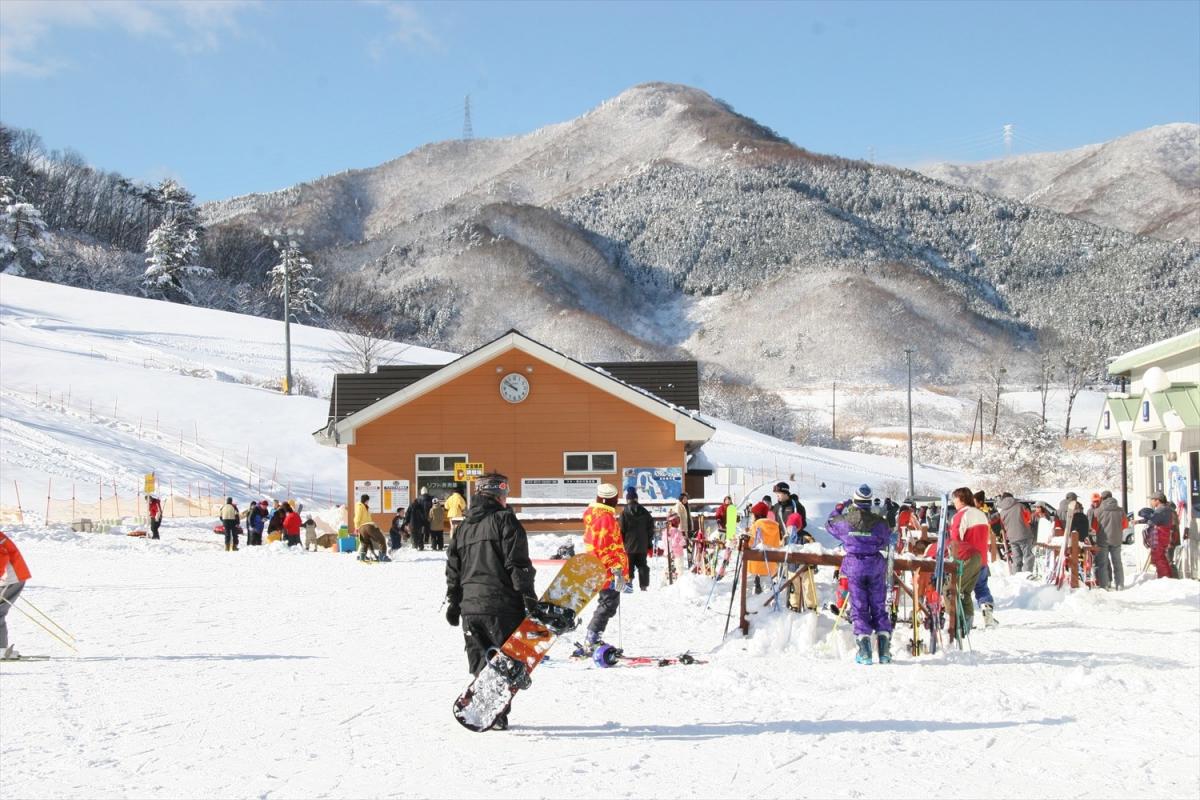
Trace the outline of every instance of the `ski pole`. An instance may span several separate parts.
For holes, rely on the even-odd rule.
[[[71,633],[67,631],[47,614],[26,598],[22,596],[17,599],[24,601],[26,603],[66,636],[73,641],[78,641]]]
[[[742,547],[740,542],[735,560],[735,570],[734,577],[731,589],[731,596],[727,612],[725,627],[723,633],[723,639],[727,634],[732,612],[732,608],[737,592],[738,580],[740,576],[740,567],[742,560]]]
[[[52,636],[75,653],[79,652],[75,646],[59,635],[23,608],[14,604],[7,597],[0,597],[0,599],[19,611]]]

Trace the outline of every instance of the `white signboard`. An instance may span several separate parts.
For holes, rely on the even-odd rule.
[[[735,485],[739,486],[744,485],[744,468],[717,467],[714,473],[714,481],[719,485],[731,486]]]
[[[411,496],[410,487],[410,481],[406,479],[383,480],[383,493],[382,504],[385,513],[392,513],[401,508],[406,508],[409,504]]]
[[[554,478],[522,478],[521,499],[559,499],[591,502],[595,500],[598,488],[601,481],[599,477],[558,477]],[[579,511],[578,507],[539,506],[523,509],[529,513],[538,513],[550,515],[560,515]]]
[[[383,482],[379,480],[367,480],[363,481],[354,481],[354,488],[353,505],[356,506],[362,496],[367,495],[368,497],[367,506],[372,513],[384,513],[384,508],[382,504],[382,487]]]

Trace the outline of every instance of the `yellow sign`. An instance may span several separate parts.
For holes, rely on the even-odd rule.
[[[156,488],[155,473],[151,472],[144,475],[144,491],[146,494],[150,494],[154,493]]]
[[[454,465],[454,477],[455,481],[474,481],[485,473],[485,466],[483,462],[456,462]]]

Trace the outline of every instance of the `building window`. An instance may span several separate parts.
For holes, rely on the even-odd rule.
[[[593,473],[608,474],[616,473],[616,452],[564,452],[564,474],[595,474]]]
[[[416,459],[416,477],[414,491],[418,496],[422,488],[428,489],[430,494],[443,500],[455,491],[462,493],[464,497],[468,496],[468,485],[454,481],[454,464],[468,461],[468,454],[417,454]]]

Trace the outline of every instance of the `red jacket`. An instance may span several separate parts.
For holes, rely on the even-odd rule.
[[[987,566],[988,562],[989,538],[989,522],[987,516],[977,508],[968,506],[959,510],[955,515],[950,526],[951,539],[954,549],[954,557],[963,562],[978,552],[981,558],[981,565]]]
[[[0,531],[0,578],[6,582],[19,581],[29,581],[31,574],[16,544],[4,533]]]
[[[292,511],[286,514],[282,523],[285,531],[288,535],[299,536],[302,525],[302,521],[299,513]]]
[[[622,574],[629,575],[629,563],[622,536],[617,523],[614,508],[602,503],[594,502],[585,511],[583,518],[584,528],[584,544],[587,551],[594,553],[609,571],[620,569]],[[611,588],[611,580],[603,588]]]

